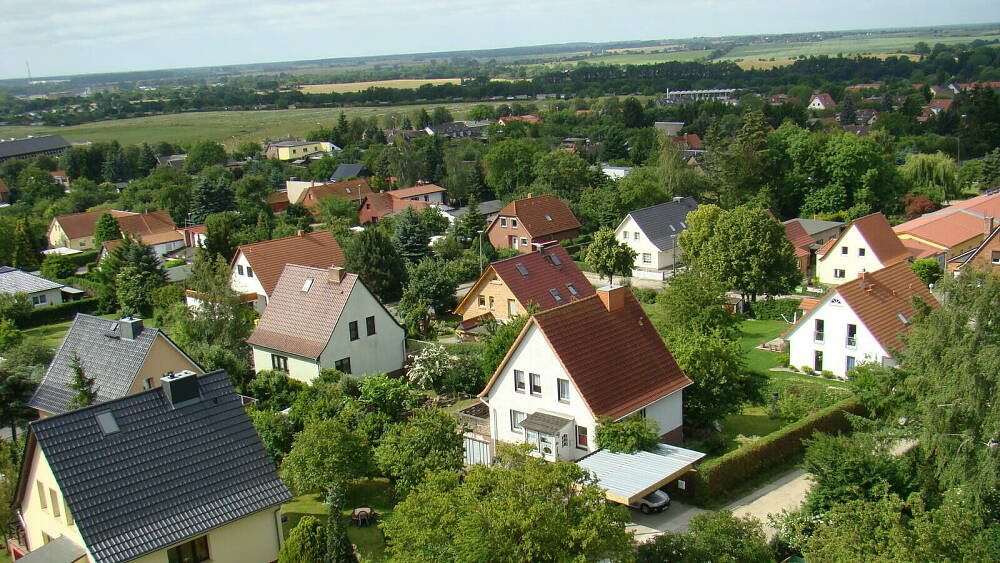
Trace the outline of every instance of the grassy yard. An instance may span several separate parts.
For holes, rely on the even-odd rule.
[[[775,352],[756,349],[756,346],[778,337],[789,325],[783,321],[767,320],[746,320],[741,323],[741,343],[747,354],[747,367],[752,370],[760,372],[766,372],[772,368],[780,366],[780,355]]]
[[[351,512],[355,507],[371,507],[378,515],[378,520],[382,520],[391,513],[396,503],[392,487],[386,479],[375,479],[358,482],[347,490],[346,509],[343,514],[345,519],[349,519]],[[325,521],[328,516],[328,508],[316,494],[298,496],[281,507],[282,514],[288,518],[283,524],[285,537],[303,516],[311,515]],[[348,523],[348,537],[366,560],[378,560],[382,558],[385,547],[384,535],[377,524],[361,528]]]

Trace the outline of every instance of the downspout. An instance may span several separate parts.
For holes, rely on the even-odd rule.
[[[274,511],[274,518],[276,529],[278,551],[282,548],[284,541],[282,529],[282,518],[280,512],[280,508],[276,508]]]

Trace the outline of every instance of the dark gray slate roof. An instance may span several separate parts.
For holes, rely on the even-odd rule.
[[[676,245],[677,236],[687,228],[686,218],[688,213],[696,209],[698,204],[694,198],[686,197],[681,199],[633,211],[629,214],[654,245],[661,251],[670,250]]]
[[[502,200],[487,200],[477,204],[477,211],[480,215],[487,216],[499,213],[499,211],[505,206]],[[467,206],[465,206],[454,210],[451,214],[456,217],[460,217],[469,211]]]
[[[41,152],[68,148],[70,145],[65,139],[57,135],[43,136],[0,142],[0,159],[13,158],[20,156]]]
[[[30,552],[17,560],[20,562],[27,563],[72,563],[85,556],[86,552],[82,547],[77,545],[66,536],[61,536]]]
[[[217,371],[198,377],[201,400],[172,408],[163,391],[159,388],[30,423],[30,428],[45,455],[88,549],[98,563],[125,561],[153,552],[285,502],[291,498],[224,371]],[[120,430],[109,434],[103,433],[96,417],[110,411]]]
[[[109,331],[118,331],[118,321],[111,320],[80,313],[75,318],[61,345],[29,403],[31,407],[55,414],[70,410],[70,401],[77,393],[67,386],[74,376],[71,366],[73,352],[77,354],[87,376],[95,379],[98,403],[121,398],[127,394],[159,331],[159,329],[144,326],[137,339],[115,338],[108,336]]]
[[[340,164],[334,172],[329,181],[335,181],[348,178],[369,175],[367,168],[362,164]]]

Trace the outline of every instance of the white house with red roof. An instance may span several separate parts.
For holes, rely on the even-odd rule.
[[[821,111],[819,110],[835,109],[836,104],[831,95],[827,93],[821,93],[819,94],[815,94],[811,97],[806,109]]]
[[[911,252],[905,247],[891,227],[883,214],[875,213],[860,218],[849,224],[837,238],[828,242],[816,252],[817,258],[816,275],[820,284],[837,285],[855,278],[861,273],[870,273],[901,261],[908,261],[911,257]]]
[[[656,422],[664,440],[676,443],[682,438],[682,390],[692,383],[677,364],[638,302],[628,289],[620,286],[605,286],[589,297],[536,314],[530,319],[480,395],[486,411],[491,442],[528,443],[546,460],[576,460],[598,450],[595,441],[598,420],[605,416],[617,420],[632,416],[640,416]]]

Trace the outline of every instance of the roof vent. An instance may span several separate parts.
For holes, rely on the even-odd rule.
[[[143,322],[141,318],[125,317],[118,321],[119,333],[121,338],[129,340],[136,340],[142,332],[143,328]]]
[[[161,378],[161,385],[168,402],[173,409],[200,401],[200,392],[197,374],[193,371],[185,370],[175,373],[169,372]]]
[[[517,263],[516,266],[517,270],[519,271],[522,276],[528,276],[528,271],[526,267],[521,263]]]
[[[96,415],[96,420],[103,434],[108,435],[119,432],[120,429],[112,411],[105,411]]]

